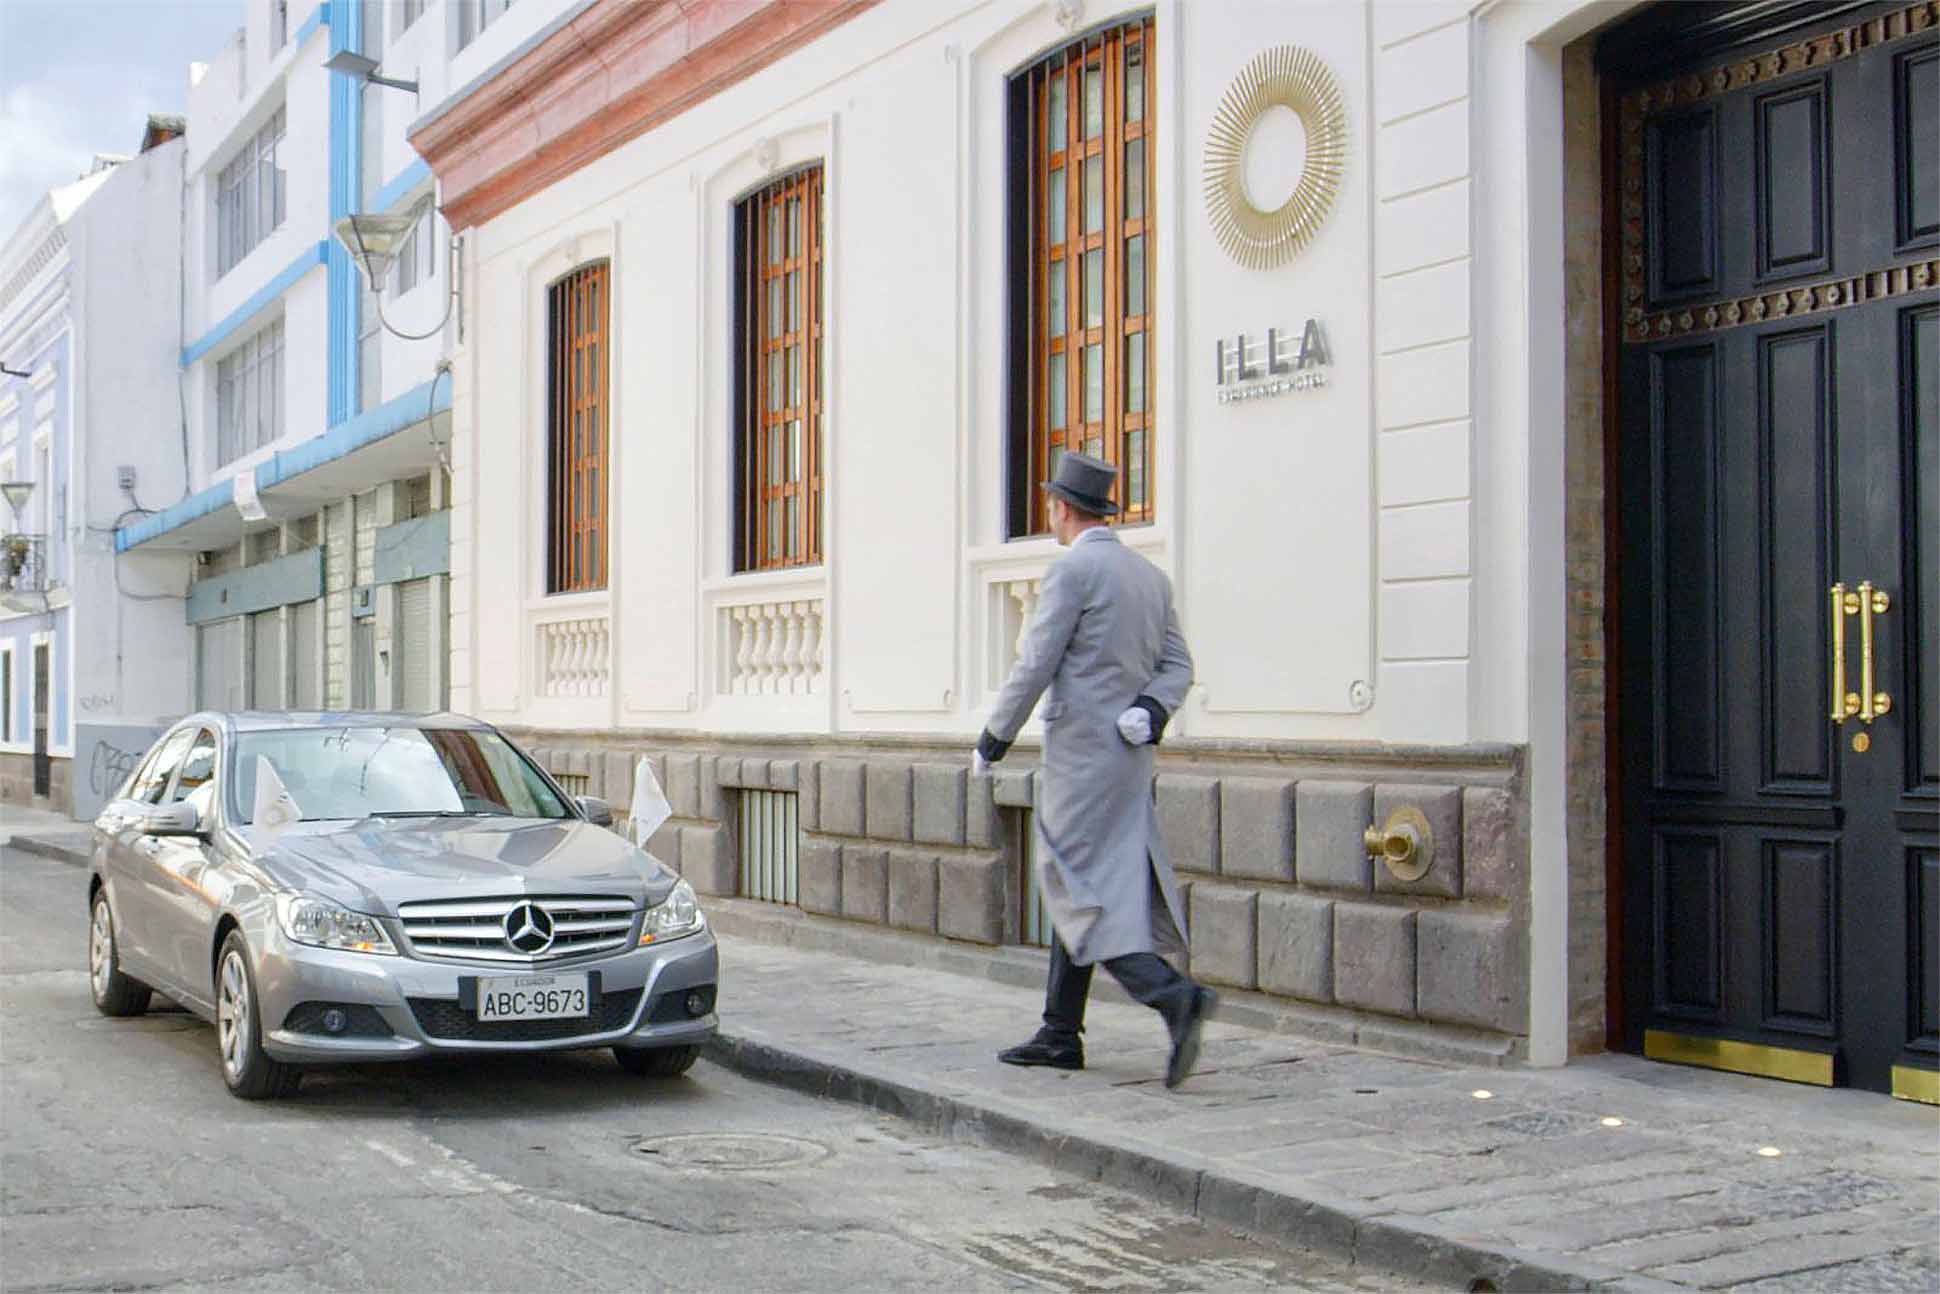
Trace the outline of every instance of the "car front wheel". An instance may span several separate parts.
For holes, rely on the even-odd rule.
[[[270,1058],[262,1049],[259,1009],[247,946],[240,931],[231,931],[224,943],[217,964],[216,986],[219,1053],[224,1080],[233,1096],[250,1100],[287,1097],[297,1091],[302,1071]]]
[[[681,1076],[695,1063],[700,1053],[700,1047],[690,1045],[651,1049],[614,1047],[614,1054],[621,1068],[631,1074],[647,1077],[669,1079]]]
[[[152,991],[149,986],[123,973],[120,968],[114,922],[106,889],[95,892],[91,908],[89,951],[90,980],[93,1000],[98,1011],[109,1017],[127,1017],[142,1014],[149,1005]]]

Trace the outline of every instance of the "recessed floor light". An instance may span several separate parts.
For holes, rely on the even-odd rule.
[[[1492,1091],[1485,1089],[1476,1089],[1471,1094],[1473,1098],[1479,1100],[1488,1100],[1493,1098],[1494,1094]]]
[[[1611,1116],[1600,1119],[1602,1126],[1612,1128],[1624,1126],[1624,1120],[1618,1117]]]
[[[1783,1153],[1778,1147],[1772,1146],[1765,1146],[1758,1149],[1757,1154],[1762,1157],[1771,1158],[1780,1157]]]

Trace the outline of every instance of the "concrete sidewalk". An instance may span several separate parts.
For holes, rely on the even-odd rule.
[[[60,813],[0,803],[0,846],[11,846],[22,851],[85,865],[89,856],[92,834],[91,824],[75,821]]]
[[[1039,989],[776,943],[795,916],[714,900],[723,948],[722,1033],[714,1058],[750,1075],[904,1114],[929,1127],[1020,1152],[1244,1230],[1462,1289],[1935,1290],[1940,1278],[1940,1111],[1864,1092],[1816,1089],[1608,1056],[1553,1070],[1454,1067],[1224,1024],[1209,1026],[1199,1073],[1174,1093],[1161,1085],[1166,1040],[1151,1013],[1099,993],[1089,1016],[1084,1073],[1015,1069],[994,1062],[995,1051],[1034,1029],[1042,1003]]]
[[[1940,1289],[1940,1111],[1868,1093],[1810,1088],[1608,1056],[1553,1070],[1435,1064],[1222,1021],[1208,1027],[1199,1072],[1174,1093],[1162,1087],[1166,1042],[1156,1020],[1100,980],[1088,1021],[1086,1071],[1019,1070],[996,1063],[995,1050],[1030,1034],[1041,1008],[1041,989],[1021,979],[1020,953],[911,942],[906,965],[873,944],[867,959],[840,951],[852,927],[744,900],[709,900],[723,948],[722,1031],[711,1058],[756,1078],[897,1113],[935,1131],[1021,1153],[1244,1231],[1465,1290],[1745,1288],[1764,1292]],[[57,820],[13,833],[12,846],[85,865],[87,830]]]

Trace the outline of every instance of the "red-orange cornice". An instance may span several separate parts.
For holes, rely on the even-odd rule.
[[[435,118],[411,130],[410,141],[440,181],[443,213],[454,230],[482,223],[574,171],[747,77],[874,5],[879,0],[599,0]]]

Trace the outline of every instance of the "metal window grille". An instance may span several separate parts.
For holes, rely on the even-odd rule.
[[[1019,813],[1024,837],[1024,848],[1019,851],[1023,859],[1023,882],[1018,891],[1022,896],[1021,943],[1049,948],[1054,936],[1053,925],[1043,902],[1039,880],[1039,835],[1036,829],[1034,813]]]
[[[551,775],[562,791],[570,797],[591,795],[591,779],[590,774],[553,771]]]
[[[286,174],[277,156],[286,131],[286,113],[280,107],[262,129],[242,145],[236,157],[218,173],[216,207],[217,239],[217,278],[229,271],[271,232],[281,225],[286,213]]]
[[[792,792],[745,790],[739,793],[740,896],[781,904],[796,904],[798,893],[798,795]]]
[[[217,464],[225,464],[279,439],[283,432],[284,332],[281,319],[254,335],[217,364]]]
[[[548,593],[604,590],[607,580],[606,536],[609,362],[607,339],[609,263],[597,262],[576,269],[548,290],[548,443]]]

